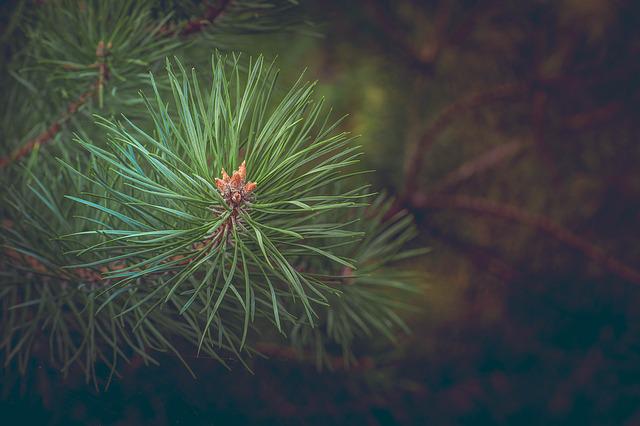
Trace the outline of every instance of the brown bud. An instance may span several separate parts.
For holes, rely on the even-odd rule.
[[[242,181],[244,181],[246,177],[246,161],[243,161],[239,167],[238,170],[238,172]]]
[[[241,186],[242,182],[243,181],[239,172],[240,171],[235,171],[232,176],[230,180],[230,184],[235,188],[237,188]]]
[[[222,192],[223,192],[225,187],[225,183],[224,180],[217,178],[215,179],[216,187]]]

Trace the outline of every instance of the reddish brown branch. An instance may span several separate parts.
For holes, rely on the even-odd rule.
[[[64,114],[44,131],[7,156],[0,158],[0,168],[5,167],[12,163],[21,159],[26,156],[37,147],[51,142],[61,130],[63,126],[80,108],[83,105],[96,94],[101,98],[104,87],[109,77],[109,70],[105,59],[109,54],[109,49],[112,47],[110,42],[106,47],[103,41],[100,41],[96,49],[96,62],[85,67],[88,68],[97,68],[98,74],[96,81],[91,84],[89,89],[80,95],[75,100],[68,104]]]
[[[128,266],[123,262],[114,262],[96,269],[81,267],[71,269],[51,268],[36,258],[17,251],[10,248],[5,248],[3,254],[4,258],[4,262],[0,262],[0,266],[16,270],[25,270],[36,274],[55,278],[63,282],[71,280],[78,280],[90,284],[109,285],[113,279],[108,276],[124,269]],[[184,266],[194,261],[195,256],[187,257],[181,255],[177,255],[168,259],[167,264],[171,263],[176,266]],[[203,243],[195,243],[193,249],[198,250],[208,249]],[[160,274],[171,273],[174,271],[164,271],[149,273],[155,275]],[[136,268],[135,272],[141,271]]]
[[[180,32],[179,35],[184,36],[190,35],[198,32],[202,30],[206,27],[210,25],[225,11],[231,2],[231,0],[221,0],[219,6],[210,5],[204,15],[204,19],[188,21],[184,27]]]
[[[560,242],[581,252],[588,258],[613,274],[625,280],[640,285],[640,272],[608,254],[592,243],[568,230],[546,217],[535,215],[516,207],[495,202],[490,200],[465,196],[416,196],[411,199],[412,207],[420,209],[454,209],[484,215],[488,215],[535,228]]]
[[[209,4],[203,16],[189,20],[180,26],[176,26],[175,24],[170,24],[161,28],[158,33],[162,36],[174,36],[176,35],[184,37],[189,36],[202,31],[216,20],[227,10],[231,3],[231,0],[221,0],[217,6],[213,4]]]
[[[522,151],[525,145],[520,142],[512,142],[500,145],[466,162],[454,170],[438,181],[428,189],[428,193],[437,193],[449,190],[477,174],[492,168],[513,157]]]
[[[577,113],[568,117],[564,121],[565,126],[572,130],[581,130],[607,121],[615,117],[618,112],[624,107],[621,101],[614,101],[585,112]]]
[[[432,122],[412,149],[409,148],[405,168],[404,185],[398,204],[405,204],[416,190],[424,157],[441,133],[461,114],[474,109],[482,107],[489,103],[522,97],[534,90],[553,94],[559,91],[566,95],[583,90],[588,87],[607,81],[625,79],[637,72],[637,67],[627,67],[612,70],[601,75],[588,77],[573,75],[563,75],[532,79],[527,81],[515,83],[509,83],[482,90],[459,99],[442,110]],[[594,114],[598,116],[612,113],[608,110]],[[615,106],[608,107],[615,112]],[[589,121],[594,117],[588,117]]]
[[[44,131],[7,156],[0,158],[0,168],[5,167],[12,163],[21,159],[26,156],[34,149],[38,146],[47,144],[52,141],[62,128],[63,124],[70,119],[72,115],[76,113],[82,105],[86,103],[95,93],[96,84],[93,84],[90,90],[83,93],[75,100],[68,105],[64,114]]]
[[[530,85],[526,83],[511,83],[498,86],[469,95],[451,104],[443,110],[440,113],[431,124],[419,140],[408,158],[408,162],[405,171],[405,184],[401,198],[401,202],[407,201],[416,190],[420,172],[423,163],[423,159],[425,155],[434,143],[436,139],[448,126],[451,122],[461,114],[469,110],[480,107],[492,102],[508,99],[520,96],[528,92]]]
[[[600,75],[593,76],[563,75],[534,78],[526,81],[515,83],[508,83],[474,93],[459,99],[443,109],[427,128],[412,150],[408,150],[405,172],[404,185],[400,201],[405,202],[417,188],[416,184],[424,157],[437,138],[459,114],[481,107],[489,103],[521,97],[528,94],[533,90],[538,91],[543,91],[548,94],[561,93],[566,96],[582,91],[589,87],[608,81],[625,80],[638,73],[638,66],[630,67],[616,68]],[[587,117],[587,124],[592,120],[615,113],[617,106],[613,105],[600,111],[596,111],[594,115]],[[578,126],[583,124],[579,118]]]

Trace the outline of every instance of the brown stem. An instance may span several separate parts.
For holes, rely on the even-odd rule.
[[[526,144],[516,141],[500,145],[468,161],[449,173],[429,188],[428,193],[438,193],[447,191],[457,186],[471,177],[494,167],[515,156],[523,150]]]
[[[109,70],[105,59],[109,54],[111,43],[105,46],[104,41],[100,41],[96,49],[96,63],[86,66],[89,68],[98,68],[98,77],[90,86],[88,90],[84,92],[68,105],[63,115],[52,124],[44,131],[7,156],[0,158],[0,168],[3,168],[14,162],[19,160],[28,155],[31,151],[37,147],[51,142],[62,129],[63,125],[90,99],[97,94],[102,100],[102,94],[106,83],[109,78]]]
[[[465,97],[451,104],[443,110],[440,113],[427,129],[419,140],[408,158],[408,163],[405,169],[404,187],[400,199],[401,204],[408,201],[417,188],[420,171],[423,161],[425,155],[434,143],[436,139],[448,126],[453,120],[461,114],[469,110],[483,106],[488,103],[520,96],[529,90],[530,85],[525,83],[509,83],[478,92]]]
[[[221,0],[217,6],[210,3],[202,17],[196,18],[189,20],[179,27],[172,24],[164,27],[159,30],[159,34],[163,36],[172,36],[176,35],[184,37],[192,35],[201,31],[208,27],[226,11],[231,3],[231,0]]]
[[[613,101],[601,106],[599,106],[591,110],[574,114],[564,119],[563,124],[568,128],[572,130],[583,130],[590,127],[607,121],[615,117],[618,112],[624,107],[621,101]]]
[[[414,196],[410,201],[414,208],[423,209],[452,209],[496,217],[535,228],[560,242],[581,252],[588,258],[613,274],[629,282],[640,285],[640,272],[608,254],[598,247],[585,239],[564,228],[547,217],[535,215],[517,207],[499,203],[485,199],[466,196]]]
[[[21,159],[26,156],[34,149],[38,146],[47,144],[53,140],[56,135],[60,132],[64,123],[70,119],[72,115],[76,113],[82,105],[86,103],[95,93],[97,85],[94,83],[89,90],[83,93],[75,100],[68,105],[64,114],[44,131],[7,156],[0,157],[0,168],[5,167],[12,163]]]
[[[521,97],[529,93],[533,90],[542,90],[548,93],[555,93],[560,92],[567,96],[604,81],[621,80],[626,79],[638,72],[638,67],[626,67],[613,69],[601,75],[587,77],[575,75],[563,75],[535,78],[522,82],[505,84],[477,92],[461,98],[451,104],[441,111],[412,149],[408,149],[404,180],[404,186],[398,201],[398,205],[406,204],[409,199],[416,190],[424,157],[434,143],[436,139],[448,126],[451,122],[461,114],[467,111],[484,106],[489,103]]]
[[[231,0],[221,0],[219,6],[215,6],[211,5],[208,7],[203,20],[199,20],[191,21],[187,22],[184,28],[180,31],[179,35],[184,36],[190,35],[199,32],[207,26],[211,24],[225,11],[231,2]]]

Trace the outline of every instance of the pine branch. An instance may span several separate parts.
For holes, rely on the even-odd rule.
[[[416,191],[424,157],[441,133],[446,130],[450,123],[460,115],[470,110],[482,107],[489,103],[515,98],[527,93],[531,85],[524,83],[510,83],[477,92],[459,99],[442,110],[429,126],[407,157],[408,163],[405,168],[404,185],[399,203],[409,200]]]
[[[109,78],[109,69],[105,59],[109,54],[109,50],[110,46],[105,46],[105,42],[101,40],[98,44],[96,50],[96,62],[85,68],[96,68],[98,71],[98,76],[95,82],[90,85],[89,89],[84,92],[68,105],[64,114],[59,118],[44,131],[34,138],[29,141],[9,155],[4,157],[0,157],[0,168],[4,168],[28,155],[37,147],[50,143],[62,129],[64,124],[75,114],[80,110],[80,108],[92,98],[97,95],[102,103],[102,95],[106,84]]]
[[[101,120],[110,141],[105,150],[89,139],[78,141],[92,156],[89,172],[64,165],[87,187],[75,196],[67,196],[83,213],[83,229],[66,235],[70,244],[82,247],[69,253],[86,258],[69,269],[105,267],[104,277],[120,287],[136,287],[139,282],[153,280],[152,294],[158,306],[175,303],[181,313],[203,310],[206,324],[200,332],[200,347],[210,341],[208,330],[224,308],[243,313],[242,331],[233,337],[242,350],[254,315],[263,315],[281,329],[283,320],[290,321],[290,305],[299,305],[310,327],[313,323],[317,304],[336,292],[328,269],[312,273],[299,268],[301,263],[322,259],[330,263],[355,268],[348,257],[334,251],[333,246],[351,245],[360,233],[343,229],[347,224],[328,222],[329,213],[358,207],[368,194],[360,188],[342,189],[335,184],[350,176],[345,169],[357,163],[358,149],[346,133],[335,133],[335,126],[322,117],[322,103],[312,101],[312,85],[299,80],[281,101],[271,106],[276,70],[260,58],[250,64],[241,80],[238,59],[214,55],[211,89],[202,91],[194,71],[190,76],[179,62],[177,75],[168,63],[168,79],[174,102],[166,103],[152,79],[153,99],[145,99],[152,128],[144,130],[135,123]],[[112,271],[109,265],[118,259],[124,267]],[[229,176],[224,170],[236,170]]]
[[[444,192],[452,189],[473,176],[486,171],[512,158],[520,153],[525,148],[525,144],[521,142],[516,141],[500,145],[468,161],[452,171],[429,187],[427,192],[431,194]]]
[[[50,73],[51,66],[61,66],[61,70],[82,72],[87,69],[96,68],[98,72],[97,80],[90,84],[88,89],[75,100],[68,104],[66,111],[45,130],[5,157],[0,158],[0,168],[4,168],[29,154],[35,147],[50,143],[79,108],[92,98],[97,96],[99,108],[103,108],[103,94],[111,73],[117,77],[112,91],[121,94],[126,83],[136,88],[133,76],[140,78],[154,64],[165,57],[169,52],[185,43],[179,39],[199,33],[206,37],[206,30],[218,23],[214,36],[218,39],[225,34],[234,35],[240,33],[267,32],[283,27],[290,20],[285,20],[279,25],[275,20],[278,14],[293,7],[292,3],[281,4],[262,1],[221,0],[208,4],[201,18],[191,19],[180,25],[167,24],[168,16],[160,20],[151,13],[152,2],[112,3],[90,2],[74,11],[69,18],[61,11],[64,6],[44,4],[38,11],[41,15],[39,24],[29,28],[36,54],[29,52],[38,58],[48,79],[71,81],[70,76]],[[95,38],[97,25],[84,28],[84,20],[98,16],[105,20],[101,25],[107,25],[107,34],[100,33],[100,37],[110,42],[100,41],[96,50],[96,62],[88,66],[79,65],[83,60],[79,54],[83,49],[68,51],[64,46],[79,35],[72,31],[60,31],[58,26],[73,22],[80,26],[85,33],[80,34],[83,40]],[[116,57],[110,59],[113,70],[109,69],[106,59],[112,52],[112,40],[116,45]],[[119,44],[130,44],[136,47],[127,51],[117,50]],[[47,49],[39,51],[46,40]],[[144,66],[144,71],[134,68]]]
[[[186,23],[183,28],[179,33],[180,36],[187,36],[196,33],[200,31],[207,26],[213,24],[214,21],[227,9],[231,2],[231,0],[221,0],[218,7],[211,5],[208,7],[203,20],[193,20]]]
[[[390,217],[386,217],[393,204],[393,200],[387,198],[382,194],[372,201],[371,205],[363,209],[355,216],[362,219],[352,222],[351,229],[365,232],[365,237],[354,246],[347,246],[349,257],[353,259],[356,269],[346,267],[336,270],[334,266],[321,259],[306,265],[310,271],[322,274],[333,271],[333,276],[340,279],[337,286],[342,294],[328,298],[329,305],[326,309],[318,310],[319,318],[317,328],[295,326],[290,334],[293,345],[299,353],[314,353],[313,358],[317,364],[331,367],[335,360],[327,349],[337,345],[342,348],[341,363],[349,365],[357,362],[358,358],[352,351],[356,340],[367,339],[373,335],[379,335],[394,343],[409,330],[398,314],[396,310],[411,310],[411,303],[406,304],[395,298],[389,298],[390,292],[408,297],[417,290],[418,277],[411,271],[404,270],[395,263],[424,254],[428,251],[422,248],[407,250],[405,245],[418,235],[412,217],[405,211],[397,212]]]
[[[179,27],[172,25],[168,25],[161,28],[159,32],[159,35],[168,37],[178,35],[178,36],[187,37],[202,31],[213,24],[215,20],[219,18],[229,7],[233,0],[220,0],[219,5],[209,4],[207,7],[205,12],[202,17],[190,19]]]
[[[568,129],[575,130],[582,130],[604,123],[608,123],[611,119],[616,117],[619,112],[623,107],[623,103],[616,100],[594,108],[590,110],[573,114],[563,119],[563,123]]]
[[[52,141],[58,133],[62,130],[63,126],[80,108],[83,105],[96,94],[97,82],[92,85],[90,89],[83,93],[75,100],[68,105],[64,114],[44,131],[34,138],[29,141],[9,155],[4,157],[0,157],[0,168],[6,167],[12,163],[17,161],[30,154],[33,149],[46,144]]]
[[[177,352],[168,336],[183,340],[225,363],[217,353],[220,349],[241,358],[250,348],[252,330],[268,326],[287,334],[323,323],[325,336],[313,341],[343,347],[343,364],[349,363],[352,339],[368,337],[372,330],[393,340],[396,328],[407,329],[395,310],[404,306],[388,297],[390,289],[412,289],[408,274],[384,268],[391,262],[416,255],[421,251],[403,251],[401,246],[416,235],[409,216],[402,214],[381,226],[378,220],[355,225],[369,194],[365,185],[356,186],[360,149],[349,134],[342,132],[313,95],[313,84],[300,80],[278,101],[273,64],[250,60],[247,67],[239,58],[214,55],[209,89],[202,90],[195,72],[167,63],[168,77],[150,81],[148,97],[133,100],[131,94],[147,83],[145,74],[171,51],[187,42],[181,37],[201,32],[204,41],[217,43],[221,36],[269,32],[284,26],[278,12],[291,8],[293,2],[225,0],[207,8],[202,19],[189,20],[172,30],[151,3],[84,1],[80,9],[71,1],[63,1],[65,9],[44,4],[28,33],[28,47],[19,81],[35,93],[45,90],[66,100],[49,95],[41,104],[63,105],[78,86],[89,85],[46,130],[0,162],[3,167],[29,154],[36,147],[52,142],[77,112],[94,98],[102,108],[104,96],[108,96],[107,118],[121,112],[122,122],[99,118],[100,131],[80,129],[78,145],[62,147],[59,161],[26,162],[22,178],[10,184],[3,196],[7,212],[0,234],[3,243],[0,351],[7,363],[16,360],[26,366],[32,348],[46,338],[53,361],[64,371],[78,363],[90,380],[97,381],[96,364],[106,364],[114,375],[120,360],[128,361],[133,353],[152,363],[148,349]],[[375,201],[376,211],[388,208],[390,202]],[[89,40],[100,40],[94,59]],[[143,103],[149,114],[139,114]]]
[[[411,200],[411,205],[417,209],[451,209],[492,216],[534,228],[543,233],[572,248],[581,252],[588,258],[610,272],[626,281],[640,285],[640,272],[624,263],[587,240],[568,230],[546,217],[532,214],[517,207],[503,204],[485,199],[459,195],[453,196],[438,195],[428,196],[416,195]]]

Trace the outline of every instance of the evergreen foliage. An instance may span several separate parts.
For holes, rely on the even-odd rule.
[[[228,365],[229,353],[242,362],[255,353],[254,343],[278,333],[301,351],[312,349],[319,366],[330,365],[328,353],[337,343],[347,364],[355,360],[352,350],[355,338],[382,335],[393,341],[398,331],[408,331],[396,310],[402,306],[396,291],[412,291],[411,276],[390,264],[424,251],[404,249],[415,233],[411,218],[404,213],[390,214],[390,200],[372,194],[357,163],[361,153],[352,136],[339,130],[339,125],[314,96],[314,85],[301,78],[286,92],[279,89],[275,64],[234,54],[213,53],[210,65],[188,59],[189,44],[225,47],[225,38],[277,30],[292,22],[290,2],[222,1],[200,10],[189,2],[69,1],[48,2],[34,12],[15,11],[28,41],[11,53],[1,84],[9,96],[2,112],[4,148],[2,175],[2,260],[0,346],[5,366],[17,361],[23,371],[32,357],[46,355],[64,371],[79,365],[90,381],[99,382],[98,365],[107,365],[111,378],[121,363],[136,355],[153,364],[153,351],[196,351]],[[186,59],[164,59],[172,53],[181,53]],[[194,12],[203,12],[205,19],[191,18]],[[198,65],[189,71],[182,63]],[[174,8],[176,17],[163,12]]]

